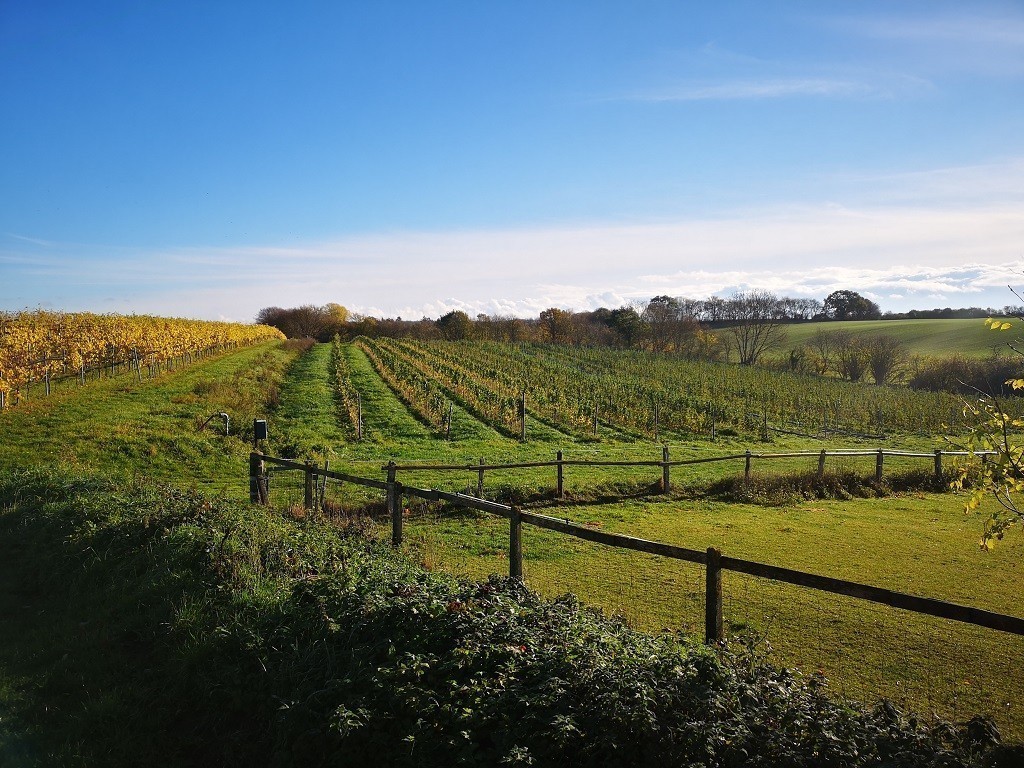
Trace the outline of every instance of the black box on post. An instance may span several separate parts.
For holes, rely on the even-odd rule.
[[[253,428],[254,440],[264,440],[268,439],[268,430],[267,421],[264,419],[254,419]]]

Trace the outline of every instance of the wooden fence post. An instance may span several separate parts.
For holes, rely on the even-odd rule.
[[[314,471],[315,465],[307,462],[304,471],[304,509],[311,510],[314,508]]]
[[[563,453],[560,449],[556,454],[557,470],[557,479],[556,494],[557,498],[563,498],[564,493],[563,474],[564,476],[563,463]]]
[[[823,479],[824,472],[825,466],[826,454],[826,450],[822,449],[819,456],[818,463],[817,473],[817,477],[819,481]]]
[[[751,474],[752,455],[750,450],[748,448],[745,453],[744,481],[749,482]]]
[[[477,498],[483,498],[484,476],[484,469],[480,468],[478,471],[477,490]],[[480,457],[479,464],[482,467],[485,463],[484,457]]]
[[[935,449],[934,468],[935,478],[936,482],[941,482],[943,473],[942,468],[942,449]]]
[[[249,475],[250,473],[250,502],[265,505],[269,505],[269,489],[267,481],[265,462],[260,454],[253,452],[250,456]]]
[[[705,643],[712,644],[722,641],[724,636],[723,622],[721,560],[721,551],[710,546],[707,550],[706,580]]]
[[[510,525],[509,554],[509,572],[510,578],[517,579],[523,579],[523,567],[521,533],[522,529],[520,511],[518,507],[513,506],[509,515]]]
[[[249,463],[250,499],[251,503],[261,503],[261,496],[259,486],[259,479],[262,475],[262,461],[259,456],[259,454],[251,453]]]
[[[879,448],[876,457],[875,480],[878,483],[882,482],[883,472],[884,454],[883,449]]]
[[[386,467],[387,473],[386,505],[392,521],[392,545],[396,548],[401,547],[403,538],[402,531],[402,510],[401,506],[402,486],[396,479],[397,473],[396,463],[392,459]]]
[[[403,510],[402,505],[403,487],[400,482],[396,482],[391,485],[390,495],[392,526],[392,545],[396,548],[401,548],[403,540]]]

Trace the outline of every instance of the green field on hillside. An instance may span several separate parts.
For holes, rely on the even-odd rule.
[[[788,350],[804,344],[809,344],[817,332],[845,331],[857,335],[869,335],[884,334],[894,336],[904,344],[911,355],[934,356],[942,357],[956,355],[979,358],[1013,354],[1006,344],[1017,340],[1017,331],[991,331],[981,319],[909,319],[904,320],[852,321],[832,321],[789,324],[785,325],[786,339],[783,345],[788,356]]]
[[[608,405],[600,405],[595,422],[589,387],[615,381],[616,353],[626,372],[649,364],[633,353],[388,342],[376,346],[393,357],[407,385],[388,387],[363,344],[344,345],[348,374],[361,396],[366,440],[357,442],[335,395],[330,346],[264,346],[228,354],[152,380],[109,379],[0,413],[0,473],[42,464],[68,472],[162,479],[246,499],[251,419],[265,416],[271,424],[267,452],[383,480],[383,464],[548,461],[561,449],[567,459],[660,460],[662,442],[675,460],[731,453],[805,451],[838,448],[903,448],[926,452],[947,446],[939,430],[903,429],[876,436],[817,433],[818,413],[804,436],[762,431],[763,420],[720,416],[714,441],[701,422],[663,421],[657,444],[648,424]],[[1019,613],[1017,592],[1024,542],[1016,531],[992,553],[979,552],[980,517],[964,517],[960,498],[918,490],[881,497],[866,479],[849,498],[806,498],[790,493],[781,505],[707,494],[715,483],[742,474],[742,462],[673,469],[673,493],[656,493],[661,468],[566,468],[566,501],[553,501],[554,468],[487,472],[484,496],[514,499],[552,515],[595,527],[698,549],[719,546],[725,554],[1013,614]],[[835,690],[868,700],[884,695],[923,712],[963,718],[979,708],[992,713],[1007,733],[1024,736],[1024,712],[1011,693],[1024,687],[1024,641],[1001,635],[727,573],[725,583],[727,632],[779,661],[828,674]],[[527,585],[551,596],[569,591],[645,630],[700,631],[703,583],[700,569],[577,542],[529,529],[523,537]],[[506,572],[507,523],[408,500],[407,552],[417,563],[475,576]],[[747,395],[783,387],[774,414],[812,400],[820,385],[807,378],[754,373],[745,385]],[[364,507],[380,510],[379,493],[331,482],[324,495],[333,508],[351,516]],[[475,492],[477,473],[400,472],[405,484]],[[928,408],[914,392],[836,383],[850,405],[865,395],[894,398],[892,408]],[[301,478],[283,471],[270,477],[271,502],[285,509],[302,505]],[[544,376],[527,395],[527,443],[515,439],[516,412],[508,397],[527,375]],[[812,457],[754,463],[757,477],[812,471],[817,461]],[[829,471],[871,477],[874,458],[830,460]],[[893,477],[932,465],[929,459],[890,460],[885,470]],[[231,416],[232,434],[225,436],[215,424],[199,429],[205,417],[224,411]],[[17,670],[0,683],[0,702],[18,697]],[[572,371],[566,400],[555,400],[560,365]],[[652,381],[670,376],[671,360],[651,360]],[[450,431],[428,403],[452,402]],[[698,370],[706,387],[717,367]],[[377,519],[378,532],[386,536],[386,520]]]

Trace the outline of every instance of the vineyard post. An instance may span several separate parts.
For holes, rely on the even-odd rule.
[[[656,399],[654,402],[654,440],[657,444],[659,437],[659,423],[660,417],[659,408],[659,404]]]
[[[826,456],[826,450],[822,449],[819,456],[818,462],[817,473],[817,477],[819,481],[823,479],[825,466]]]
[[[706,575],[705,640],[708,645],[717,643],[723,640],[723,621],[721,559],[721,551],[713,547],[707,548]]]
[[[942,449],[935,449],[934,468],[936,482],[941,482],[942,478]]]
[[[879,448],[876,456],[875,479],[876,482],[880,483],[883,476],[883,470],[884,454],[883,449]]]
[[[50,383],[50,375],[49,366],[47,362],[47,366],[44,373],[44,386],[45,396],[49,397],[51,392]]]
[[[667,444],[662,445],[662,492],[666,494],[670,492],[671,488],[670,479],[669,452],[669,448]]]
[[[596,401],[594,405],[593,416],[593,436],[596,438],[598,435],[598,429],[599,407]]]
[[[314,475],[315,465],[311,463],[307,462],[304,469],[304,509],[308,511],[314,509]]]
[[[745,453],[744,481],[745,483],[749,482],[751,474],[752,453],[748,448]]]
[[[521,421],[521,433],[520,438],[522,442],[526,442],[526,391],[524,390],[521,397],[520,411]]]
[[[446,439],[451,440],[451,429],[453,414],[453,403],[449,401],[449,405],[446,423]]]
[[[557,479],[556,494],[557,498],[563,498],[564,491],[563,478],[564,471],[563,468],[563,452],[559,449],[556,454],[557,474]]]
[[[324,504],[328,477],[327,473],[330,468],[330,461],[326,459],[322,478],[322,482],[319,483],[316,489],[316,496],[317,500],[316,505],[317,509],[322,511],[324,508]]]
[[[361,394],[357,392],[356,394],[357,402],[357,419],[356,424],[357,440],[361,441],[363,436],[363,424],[361,402]]]
[[[716,441],[716,415],[714,409],[711,412],[711,439],[713,442]]]
[[[484,457],[479,457],[479,465],[482,467],[478,470],[477,489],[477,498],[483,498],[484,476],[484,469],[482,468],[485,463]]]
[[[81,386],[84,386],[85,382],[85,365],[84,360],[81,364],[80,369],[79,381]]]
[[[513,506],[509,515],[510,527],[509,552],[509,574],[511,579],[522,579],[523,575],[523,563],[521,535],[522,531],[521,515],[518,507]]]
[[[5,406],[5,394],[4,390],[0,389],[0,410],[3,410]]]

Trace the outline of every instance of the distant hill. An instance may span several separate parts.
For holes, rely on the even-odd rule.
[[[985,358],[996,354],[1011,354],[1007,345],[1020,337],[1016,330],[998,332],[989,330],[982,319],[915,319],[909,320],[847,321],[812,322],[787,325],[787,339],[782,348],[785,352],[802,344],[809,343],[817,332],[841,330],[860,335],[886,334],[899,338],[912,354],[928,356],[948,356],[959,354],[969,357]],[[1024,323],[1020,331],[1024,334]]]

